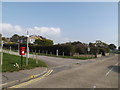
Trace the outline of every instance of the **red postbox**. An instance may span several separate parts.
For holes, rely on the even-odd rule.
[[[25,47],[20,47],[20,51],[19,54],[21,55],[25,55]]]

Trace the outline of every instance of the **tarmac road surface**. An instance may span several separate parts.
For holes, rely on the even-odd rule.
[[[118,56],[114,56],[101,60],[97,60],[91,63],[83,64],[85,65],[73,63],[72,64],[68,64],[61,66],[61,61],[57,60],[58,64],[55,62],[52,64],[50,61],[51,68],[54,71],[49,76],[42,79],[38,79],[37,81],[33,82],[30,83],[26,85],[20,86],[20,88],[118,88]],[[48,58],[50,58],[49,56]]]

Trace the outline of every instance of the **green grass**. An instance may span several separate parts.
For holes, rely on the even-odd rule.
[[[49,56],[53,57],[64,58],[76,59],[83,60],[92,59],[96,57],[90,57],[84,56],[86,57],[74,56],[65,56],[59,55],[59,56],[48,54],[40,53],[39,55]],[[30,54],[34,54],[32,53],[30,52]]]
[[[18,50],[15,50],[11,49],[11,51],[16,52],[18,52]],[[3,48],[5,49],[3,50],[10,51],[10,49]]]
[[[58,56],[58,57],[61,57],[61,58],[81,59],[81,60],[87,60],[87,59],[91,59],[95,57],[79,57],[79,56]],[[57,57],[57,56],[56,56]]]
[[[20,65],[20,56],[12,55],[5,53],[3,53],[3,61],[2,72],[10,72],[22,70],[27,69],[31,69],[37,67],[47,67],[47,66],[43,61],[39,60],[38,59],[38,64],[36,64],[36,60],[34,60],[30,58],[28,59],[29,63],[27,67],[25,63],[26,63],[26,59],[27,58],[23,57],[23,66]],[[14,65],[15,63],[19,63],[17,64],[21,67],[19,68],[15,67]]]

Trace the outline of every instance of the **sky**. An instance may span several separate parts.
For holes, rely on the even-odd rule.
[[[109,44],[112,43],[116,45],[118,44],[118,3],[116,2],[3,2],[2,5],[2,23],[0,23],[0,28],[2,25],[2,30],[3,36],[8,37],[12,36],[13,34],[26,35],[28,29],[30,35],[39,35],[47,38],[52,40],[56,43],[62,43],[72,41],[80,41],[85,43],[94,42],[97,40],[100,40],[104,42]]]

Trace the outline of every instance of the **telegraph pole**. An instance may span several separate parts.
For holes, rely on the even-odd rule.
[[[28,44],[29,32],[27,30],[27,47],[26,58],[26,65],[28,65]]]

